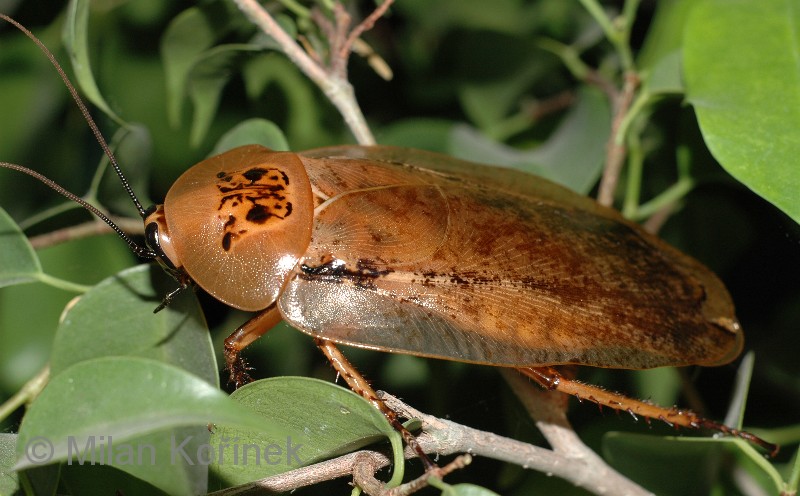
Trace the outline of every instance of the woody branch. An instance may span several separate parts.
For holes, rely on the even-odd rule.
[[[321,59],[313,57],[307,52],[287,33],[282,29],[269,12],[255,0],[234,0],[239,9],[256,25],[265,33],[275,40],[289,59],[318,86],[339,111],[359,144],[364,145],[375,145],[375,139],[356,100],[354,90],[348,79],[346,65],[354,43],[363,32],[371,28],[375,21],[384,14],[394,0],[387,0],[360,24],[347,34],[350,18],[341,5],[337,3],[334,7],[336,24],[328,33],[330,45],[330,60],[326,66]]]
[[[382,400],[402,417],[421,419],[424,431],[417,439],[424,452],[444,456],[469,452],[473,456],[490,458],[560,477],[595,494],[602,495],[614,494],[645,495],[650,493],[613,470],[598,456],[582,443],[561,413],[546,404],[528,408],[532,415],[544,418],[536,423],[553,447],[552,450],[525,443],[422,413],[389,394],[383,393]],[[214,496],[229,496],[261,491],[284,492],[338,478],[352,475],[359,470],[359,464],[367,463],[373,472],[392,463],[386,454],[369,450],[363,450],[330,460],[243,485],[213,493]],[[513,388],[529,394],[530,381],[511,371],[508,379]],[[412,458],[416,456],[412,449],[406,449],[405,458]],[[532,403],[526,402],[526,407],[530,407]]]

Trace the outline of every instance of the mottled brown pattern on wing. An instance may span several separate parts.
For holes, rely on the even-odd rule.
[[[355,191],[336,197],[317,214],[311,246],[278,304],[288,321],[312,335],[366,347],[496,365],[524,366],[563,363],[629,368],[696,363],[713,364],[731,360],[742,345],[728,293],[708,269],[603,208],[585,209],[447,179],[431,174],[430,186],[403,186]]]

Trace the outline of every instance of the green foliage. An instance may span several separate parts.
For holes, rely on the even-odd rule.
[[[2,239],[3,249],[0,253],[0,287],[35,281],[37,277],[42,271],[39,261],[32,247],[22,232],[4,210],[0,209],[0,235]]]
[[[387,438],[391,440],[398,471],[393,478],[394,486],[402,479],[402,443],[399,433],[390,425],[379,411],[356,394],[324,381],[300,377],[280,377],[257,381],[236,390],[231,396],[233,400],[257,413],[267,423],[278,423],[291,427],[301,435],[290,440],[285,434],[282,439],[284,446],[275,446],[272,463],[255,463],[257,457],[251,450],[249,463],[231,463],[244,445],[267,446],[276,440],[265,437],[264,431],[245,431],[222,424],[215,425],[210,442],[211,446],[223,446],[228,443],[224,455],[216,459],[227,462],[211,464],[212,475],[220,484],[219,489],[249,482],[284,472],[287,467],[285,462],[292,462],[289,444],[299,445],[297,462],[306,465],[359,449]]]
[[[738,2],[734,4],[720,0],[704,2],[693,10],[686,25],[684,50],[687,97],[696,110],[704,138],[714,156],[733,176],[800,222],[800,176],[796,162],[800,149],[796,131],[800,126],[800,43],[796,35],[800,26],[800,14],[791,0],[771,0],[764,2]]]
[[[757,433],[784,445],[782,456],[772,463],[741,441],[659,436],[675,433],[655,422],[651,428],[573,404],[570,417],[580,435],[624,474],[658,494],[741,494],[738,477],[745,477],[768,493],[798,486],[800,463],[789,461],[800,438],[799,284],[800,167],[796,166],[798,121],[797,16],[788,0],[672,0],[639,6],[633,23],[635,1],[618,2],[401,0],[363,38],[393,69],[395,80],[383,82],[362,58],[354,55],[348,67],[355,93],[379,143],[421,148],[540,174],[586,194],[596,187],[610,142],[626,145],[628,154],[616,200],[627,216],[642,221],[657,212],[672,214],[660,234],[717,271],[731,290],[755,363],[745,425],[764,427]],[[119,444],[151,445],[169,459],[170,437],[193,436],[191,447],[239,436],[241,443],[291,438],[308,450],[308,463],[371,444],[398,448],[397,435],[370,405],[338,386],[308,337],[281,325],[244,352],[261,380],[228,396],[219,391],[220,340],[248,318],[201,297],[202,305],[189,293],[158,315],[151,311],[175,284],[156,267],[125,269],[135,263],[123,243],[107,234],[33,250],[18,226],[31,238],[90,218],[26,176],[0,169],[0,398],[8,399],[48,363],[51,381],[29,408],[4,420],[0,444],[0,492],[79,494],[196,493],[297,467],[275,465],[262,472],[240,466],[175,464],[168,467],[48,465],[13,471],[27,442],[39,435],[55,441],[53,461],[65,461],[67,436],[112,435]],[[325,95],[228,1],[215,0],[188,7],[172,2],[52,2],[42,11],[22,2],[13,14],[52,48],[87,100],[139,196],[162,199],[176,177],[190,165],[214,153],[248,142],[292,151],[354,141]],[[135,215],[76,109],[41,53],[17,32],[0,25],[0,159],[29,166],[118,215]],[[422,411],[525,441],[540,442],[530,421],[492,369],[349,349],[344,351],[378,387],[402,396]],[[507,494],[587,494],[559,480],[479,459],[439,488],[443,494],[490,494],[487,489],[454,482],[461,479]],[[633,374],[591,369],[581,379],[668,404],[685,402],[675,370]],[[711,418],[724,417],[736,367],[696,371],[691,379]],[[299,35],[325,61],[327,41],[304,7],[288,2],[267,2],[290,35]],[[597,79],[621,89],[624,69],[637,70],[641,84],[613,136],[613,106]],[[306,494],[348,493],[346,482],[308,489]],[[606,10],[626,22],[596,16]],[[373,6],[359,2],[362,16]],[[623,27],[632,23],[630,42]]]

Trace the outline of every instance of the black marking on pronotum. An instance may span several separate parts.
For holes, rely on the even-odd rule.
[[[264,175],[270,170],[262,168],[253,168],[244,172],[242,175],[244,177],[252,183],[254,183],[261,180]]]
[[[216,186],[222,195],[219,202],[218,211],[227,208],[237,209],[242,207],[247,209],[243,219],[228,213],[228,218],[223,227],[224,232],[221,244],[224,251],[229,251],[234,241],[248,230],[237,228],[240,220],[263,226],[272,218],[283,220],[293,213],[292,203],[287,200],[286,190],[289,183],[289,178],[283,171],[273,168],[254,167],[241,172],[230,173],[225,171],[219,171],[215,175],[219,182]]]
[[[289,186],[289,179],[287,174],[282,170],[274,168],[264,168],[256,167],[246,171],[241,175],[253,183],[260,181],[265,175],[271,172],[278,173],[270,175],[267,179],[271,181],[277,181],[281,178],[285,185]]]
[[[233,233],[231,232],[226,232],[223,237],[222,243],[222,247],[225,251],[229,251],[231,246],[232,240],[232,239],[237,236]]]

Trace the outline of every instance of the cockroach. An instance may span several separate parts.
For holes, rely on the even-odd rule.
[[[551,182],[521,172],[471,163],[433,153],[392,147],[339,146],[296,153],[273,151],[257,145],[239,147],[195,164],[176,180],[162,204],[145,210],[135,196],[83,103],[50,52],[15,20],[0,15],[34,39],[57,68],[144,220],[146,247],[139,246],[101,212],[34,171],[8,162],[0,165],[33,175],[102,218],[144,259],[154,259],[179,282],[179,288],[166,296],[160,310],[179,292],[195,284],[226,305],[256,314],[225,340],[226,365],[236,386],[251,380],[239,353],[281,320],[310,335],[348,385],[382,411],[432,467],[412,437],[335,345],[342,344],[382,351],[517,369],[544,387],[588,399],[602,405],[686,427],[708,428],[746,439],[776,453],[777,447],[755,436],[700,417],[688,411],[660,407],[568,379],[553,367],[564,364],[629,369],[692,365],[715,366],[732,362],[742,351],[743,335],[727,288],[708,268],[606,207]]]

